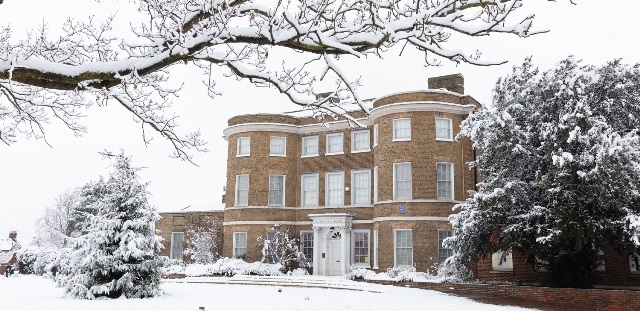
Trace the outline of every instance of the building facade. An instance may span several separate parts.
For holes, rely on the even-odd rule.
[[[370,115],[356,112],[352,114],[362,126],[354,126],[345,120],[321,122],[312,117],[270,114],[241,115],[230,119],[223,135],[228,143],[227,180],[223,228],[224,237],[223,256],[243,257],[248,261],[260,260],[262,256],[257,240],[277,224],[287,226],[301,241],[301,249],[311,261],[314,275],[342,275],[352,268],[385,269],[389,267],[414,266],[421,271],[427,270],[450,255],[452,250],[442,248],[442,240],[452,234],[448,220],[454,205],[467,199],[467,190],[473,188],[476,175],[465,166],[474,156],[470,141],[455,141],[462,120],[479,107],[479,102],[464,94],[464,79],[460,74],[429,79],[429,90],[399,93],[381,97],[370,102]]]

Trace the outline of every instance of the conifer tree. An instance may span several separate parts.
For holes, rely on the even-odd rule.
[[[74,248],[67,263],[62,267],[63,276],[59,279],[59,283],[68,295],[80,298],[93,299],[100,297],[116,298],[123,295],[128,298],[146,298],[158,295],[162,292],[159,287],[161,274],[162,261],[157,254],[161,247],[160,238],[155,233],[155,222],[160,218],[153,207],[147,201],[147,183],[140,182],[138,175],[139,168],[132,168],[130,158],[122,154],[104,154],[114,160],[113,169],[105,185],[104,192],[92,202],[96,215],[87,214],[90,222],[87,228],[87,233],[74,240]]]
[[[640,146],[638,131],[640,127],[640,65],[624,65],[618,59],[601,67],[589,66],[569,57],[550,70],[541,73],[528,58],[521,67],[514,67],[512,74],[498,81],[494,91],[492,106],[480,110],[465,121],[460,137],[470,137],[475,148],[481,151],[477,161],[470,163],[479,168],[484,178],[469,200],[454,207],[459,213],[450,217],[457,234],[446,242],[457,250],[453,260],[463,269],[468,269],[472,263],[495,252],[522,252],[527,254],[529,262],[546,269],[549,285],[567,287],[591,287],[598,277],[596,270],[603,262],[602,251],[612,250],[627,255],[637,252],[640,244],[637,237],[640,224]]]

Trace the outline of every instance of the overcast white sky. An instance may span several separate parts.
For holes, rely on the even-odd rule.
[[[210,100],[201,81],[201,72],[189,65],[172,69],[172,76],[178,83],[185,82],[179,99],[175,101],[175,109],[181,117],[180,124],[185,132],[200,128],[209,144],[210,152],[195,155],[198,167],[168,157],[171,151],[169,144],[159,138],[146,148],[142,142],[140,127],[123,108],[113,101],[106,107],[93,107],[84,121],[89,133],[77,138],[58,122],[53,121],[46,131],[51,148],[42,141],[22,139],[10,146],[0,145],[0,237],[6,236],[9,230],[18,230],[22,242],[28,242],[35,232],[34,221],[58,194],[107,174],[109,162],[102,159],[98,152],[105,150],[117,151],[121,149],[133,157],[134,165],[145,167],[141,174],[144,181],[150,182],[151,202],[161,211],[176,211],[189,205],[220,204],[225,183],[227,144],[221,135],[229,118],[239,114],[267,112],[276,113],[299,109],[273,89],[254,87],[250,84],[229,79],[219,80],[218,86],[223,95]],[[526,39],[503,35],[464,41],[461,47],[473,51],[480,48],[485,60],[508,60],[509,64],[490,67],[478,67],[444,62],[442,67],[424,67],[420,53],[405,51],[401,58],[395,50],[382,60],[373,58],[361,60],[343,57],[341,61],[347,74],[354,78],[361,76],[362,87],[360,93],[362,98],[372,98],[400,91],[425,89],[428,77],[456,73],[464,74],[466,93],[485,103],[490,103],[492,87],[498,78],[507,74],[527,56],[533,56],[535,63],[544,70],[569,55],[575,55],[586,63],[599,65],[618,57],[629,63],[640,62],[640,30],[639,23],[640,2],[633,0],[602,1],[576,0],[578,5],[571,5],[568,0],[551,1],[525,1],[521,13],[536,13],[535,27],[551,31]],[[47,21],[49,29],[56,30],[68,15],[83,20],[94,14],[97,20],[117,11],[116,22],[126,30],[130,22],[127,1],[104,0],[99,3],[87,0],[50,1],[46,0],[6,0],[0,7],[0,25],[12,25],[14,39]]]

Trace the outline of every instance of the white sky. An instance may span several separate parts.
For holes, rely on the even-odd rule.
[[[141,137],[140,127],[124,109],[113,101],[106,107],[92,107],[84,121],[89,133],[77,138],[59,122],[53,121],[46,130],[51,148],[45,142],[22,138],[12,146],[0,145],[0,237],[5,237],[9,230],[18,230],[18,238],[27,243],[35,232],[34,221],[58,194],[107,174],[108,162],[97,153],[103,150],[117,151],[121,149],[133,157],[134,165],[145,167],[141,174],[143,180],[150,182],[151,202],[161,211],[176,211],[189,205],[220,204],[226,177],[227,142],[221,136],[229,118],[241,114],[268,112],[276,113],[299,109],[271,88],[255,88],[251,84],[230,79],[218,80],[218,90],[224,94],[212,100],[207,96],[200,71],[191,65],[175,67],[171,71],[173,80],[185,84],[174,106],[180,117],[181,129],[185,132],[200,128],[211,152],[196,154],[195,161],[199,167],[167,157],[172,152],[170,144],[157,136],[150,146],[145,147]],[[490,102],[492,88],[498,78],[509,73],[512,66],[521,64],[525,57],[533,55],[535,64],[545,70],[569,55],[574,55],[586,63],[600,65],[618,57],[629,63],[640,62],[640,31],[637,14],[640,10],[640,2],[633,0],[602,1],[576,0],[579,5],[571,5],[568,0],[552,1],[525,1],[520,14],[535,12],[537,29],[548,29],[552,32],[524,39],[508,35],[499,35],[464,41],[462,47],[468,51],[481,50],[485,60],[509,60],[507,65],[488,67],[457,65],[444,61],[442,67],[424,67],[422,54],[406,50],[402,57],[398,56],[399,49],[392,51],[383,59],[360,60],[346,57],[341,58],[344,70],[352,79],[361,76],[360,98],[372,98],[400,91],[425,89],[428,77],[456,73],[465,75],[465,92],[484,103]],[[109,0],[98,3],[86,0],[51,1],[43,0],[6,0],[0,7],[0,25],[12,25],[14,39],[20,37],[29,29],[34,29],[46,21],[50,29],[56,30],[68,15],[85,20],[91,15],[101,21],[106,14],[118,12],[115,22],[126,30],[129,24],[126,0]]]

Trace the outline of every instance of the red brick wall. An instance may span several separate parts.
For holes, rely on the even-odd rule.
[[[569,306],[586,310],[605,310],[609,311],[628,310],[640,310],[640,291],[624,290],[589,289],[555,288],[527,286],[494,285],[480,284],[423,283],[409,282],[378,281],[370,281],[374,283],[416,288],[438,291],[455,295],[478,298],[494,298],[498,297],[507,298],[513,298],[536,302],[548,303],[563,306]]]
[[[533,283],[540,283],[544,276],[544,272],[537,272],[534,268],[532,264],[527,263],[525,255],[521,253],[513,253],[513,264],[514,268],[512,272],[501,272],[491,271],[491,258],[480,260],[477,265],[477,273],[476,277],[480,280],[485,281],[512,282]],[[614,251],[605,251],[605,269],[601,274],[601,280],[596,283],[599,285],[624,286],[640,286],[640,274],[635,274],[630,271],[629,258]]]

